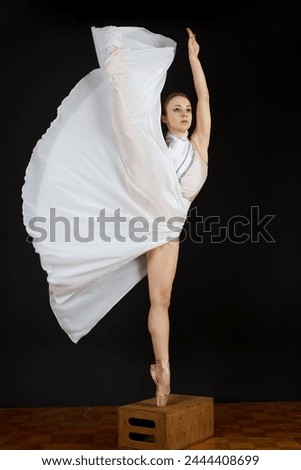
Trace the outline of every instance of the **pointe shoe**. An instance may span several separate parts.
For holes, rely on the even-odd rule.
[[[162,407],[166,406],[169,398],[170,392],[170,367],[168,359],[162,359],[158,360],[157,359],[155,364],[151,364],[150,369],[150,373],[153,380],[156,385],[156,403],[158,407]]]

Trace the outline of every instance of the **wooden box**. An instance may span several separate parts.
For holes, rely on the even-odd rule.
[[[214,425],[213,398],[209,397],[180,395],[171,394],[167,407],[157,407],[155,398],[148,399],[131,404],[120,406],[118,409],[118,447],[121,449],[141,449],[145,450],[162,449],[184,449],[199,442],[206,440],[214,435]]]

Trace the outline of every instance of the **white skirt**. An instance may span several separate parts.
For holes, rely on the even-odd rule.
[[[146,275],[146,252],[179,236],[185,221],[190,204],[182,195],[180,186],[162,133],[160,119],[161,114],[160,95],[166,79],[166,73],[174,58],[176,43],[171,39],[139,27],[122,27],[109,26],[101,28],[92,27],[92,33],[100,68],[92,71],[78,83],[60,105],[56,118],[36,145],[27,168],[22,192],[24,226],[32,238],[35,251],[39,254],[42,267],[47,273],[51,307],[61,327],[75,343],[90,331],[118,301]]]

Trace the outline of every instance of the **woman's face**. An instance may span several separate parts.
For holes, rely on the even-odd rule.
[[[168,130],[173,133],[177,135],[181,136],[190,128],[192,121],[192,113],[190,101],[186,97],[180,96],[175,96],[167,103],[165,111],[165,115],[162,115],[162,120],[166,125]]]

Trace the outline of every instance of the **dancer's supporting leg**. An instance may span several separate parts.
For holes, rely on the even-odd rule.
[[[151,304],[148,319],[148,327],[151,337],[156,363],[151,365],[151,375],[157,386],[156,396],[158,406],[166,406],[170,390],[169,344],[169,307],[171,298],[172,288],[177,266],[179,246],[178,240],[157,247],[147,253],[147,268],[150,302]]]

